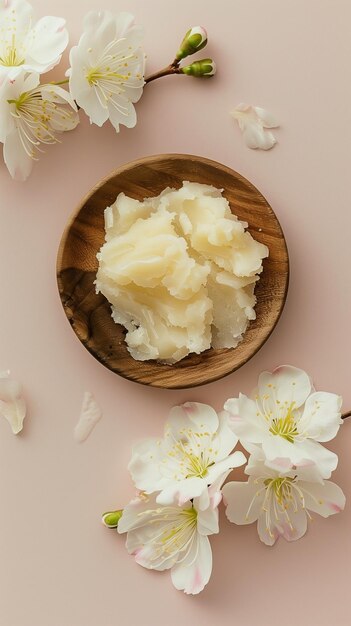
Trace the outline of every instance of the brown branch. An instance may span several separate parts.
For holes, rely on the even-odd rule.
[[[181,73],[179,69],[179,64],[175,59],[175,61],[165,68],[156,72],[145,78],[145,84],[157,79],[168,75],[179,74]]]
[[[343,419],[347,419],[345,418],[351,417],[351,409],[350,411],[346,411],[348,412],[342,414],[341,417]]]

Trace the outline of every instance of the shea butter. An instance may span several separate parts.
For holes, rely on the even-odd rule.
[[[155,359],[172,365],[192,352],[200,353],[212,346],[216,348],[235,347],[241,340],[250,320],[255,319],[255,284],[262,270],[262,259],[268,256],[268,248],[254,239],[246,229],[248,225],[232,214],[228,202],[220,190],[208,185],[185,182],[179,190],[167,188],[158,196],[139,201],[120,193],[114,204],[105,210],[105,242],[97,256],[99,264],[96,280],[96,291],[103,293],[111,305],[113,320],[127,328],[126,341],[129,352],[137,360]]]

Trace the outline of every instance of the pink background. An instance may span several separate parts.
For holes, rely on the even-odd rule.
[[[110,0],[32,0],[39,16],[50,14],[66,16],[72,44],[80,36],[82,15],[91,8],[130,9],[145,26],[149,73],[169,63],[186,28],[199,22],[208,27],[210,42],[205,53],[214,57],[219,69],[215,79],[201,82],[185,77],[166,78],[148,86],[138,106],[138,127],[116,134],[108,123],[100,130],[82,115],[80,127],[48,150],[25,185],[11,181],[4,164],[0,164],[0,265],[2,300],[0,312],[1,370],[9,368],[24,385],[30,411],[22,435],[13,437],[5,420],[0,420],[0,626],[174,626],[179,623],[252,626],[309,624],[345,626],[350,624],[351,536],[351,505],[342,514],[325,520],[316,516],[306,537],[294,545],[281,541],[272,550],[259,542],[254,526],[230,526],[221,510],[221,533],[212,540],[214,563],[212,580],[199,597],[188,597],[173,588],[168,573],[149,572],[136,565],[125,551],[123,538],[100,525],[101,512],[124,505],[135,493],[126,469],[132,444],[140,438],[159,434],[170,406],[188,400],[207,402],[219,409],[226,397],[251,390],[260,371],[286,362],[308,370],[318,388],[343,394],[345,411],[351,408],[350,373],[350,249],[351,41],[350,37],[351,5],[349,0],[176,0],[127,0],[123,4]],[[65,223],[81,198],[97,180],[121,164],[142,156],[165,152],[182,152],[202,155],[229,165],[252,181],[270,201],[286,233],[291,259],[291,283],[285,311],[272,337],[250,363],[222,381],[197,389],[170,392],[138,386],[114,375],[94,360],[75,337],[64,316],[56,289],[55,270],[56,252]],[[279,119],[278,145],[269,153],[249,151],[228,112],[241,101],[264,106]],[[87,442],[79,446],[73,440],[73,429],[77,420],[84,390],[93,391],[105,415]],[[334,476],[351,502],[351,419],[329,447],[340,455],[340,465]],[[59,80],[67,67],[67,56],[49,78]]]

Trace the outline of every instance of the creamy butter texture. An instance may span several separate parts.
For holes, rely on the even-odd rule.
[[[126,340],[129,352],[137,360],[155,359],[173,364],[192,352],[199,353],[209,348],[235,347],[241,341],[249,320],[255,319],[255,301],[254,288],[262,268],[262,259],[268,256],[268,247],[254,240],[245,229],[247,225],[230,212],[229,203],[214,186],[185,182],[180,190],[167,188],[159,196],[139,201],[120,193],[114,204],[105,210],[106,241],[97,256],[99,264],[96,280],[96,291],[103,293],[112,305],[112,318],[127,329]]]

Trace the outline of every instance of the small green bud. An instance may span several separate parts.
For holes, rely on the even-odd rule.
[[[123,511],[123,509],[119,510],[104,513],[102,516],[102,523],[109,528],[116,528],[118,527],[118,523],[122,515]]]
[[[206,46],[207,42],[207,32],[203,27],[199,26],[195,26],[190,29],[186,34],[180,45],[179,49],[176,55],[176,59],[179,61],[190,55],[194,54]]]
[[[216,72],[216,65],[212,59],[201,59],[203,60],[196,61],[189,65],[184,67],[180,68],[180,72],[189,75],[196,77],[213,76]]]

